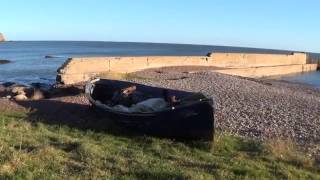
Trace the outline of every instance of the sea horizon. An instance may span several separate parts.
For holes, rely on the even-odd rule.
[[[154,44],[173,45],[181,45],[200,46],[207,46],[232,48],[251,49],[263,50],[279,52],[279,53],[283,52],[283,53],[287,52],[288,53],[297,52],[301,52],[311,54],[315,54],[320,57],[320,52],[305,51],[301,50],[293,49],[292,50],[288,49],[283,49],[271,48],[263,47],[243,46],[223,45],[219,44],[193,43],[189,43],[169,42],[159,42],[139,41],[117,41],[99,40],[7,40],[3,42],[0,43],[17,42],[93,42],[112,43],[124,43],[143,44]],[[245,52],[248,53],[253,53],[251,52]],[[264,53],[263,51],[259,53]]]

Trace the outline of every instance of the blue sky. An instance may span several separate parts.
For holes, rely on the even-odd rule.
[[[320,52],[320,1],[314,0],[266,0],[262,1],[246,0],[30,0],[26,1],[20,0],[1,1],[0,20],[0,30],[11,40],[90,40],[113,41],[158,42],[203,44],[237,46],[268,48]]]

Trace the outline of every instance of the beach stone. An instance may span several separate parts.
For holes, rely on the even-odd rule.
[[[15,96],[14,95],[14,99],[17,101],[21,101],[28,100],[27,96],[24,94],[19,94]]]

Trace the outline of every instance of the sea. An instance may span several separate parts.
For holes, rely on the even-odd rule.
[[[283,54],[292,53],[292,51],[236,47],[224,46],[195,45],[181,44],[140,43],[128,42],[114,42],[60,41],[10,41],[6,42],[0,43],[0,60],[9,60],[13,62],[0,65],[0,83],[7,82],[14,82],[24,84],[28,84],[36,82],[45,83],[54,83],[57,74],[57,70],[69,57],[106,56],[133,56],[156,55],[167,55],[178,56],[183,55],[194,56],[205,55],[209,52],[234,52],[257,53],[270,53]],[[297,74],[293,76],[285,76],[280,78],[288,81],[308,84],[312,86],[320,88],[320,72],[311,72],[313,73]],[[310,56],[313,59],[320,59],[320,54],[311,53]],[[46,56],[50,56],[52,58],[46,58]]]

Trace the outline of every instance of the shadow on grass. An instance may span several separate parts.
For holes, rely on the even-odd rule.
[[[119,136],[120,135],[128,136],[133,134],[124,130],[115,124],[114,120],[107,119],[98,113],[95,112],[91,106],[87,105],[78,104],[53,100],[40,100],[38,101],[22,101],[16,102],[20,105],[30,110],[28,114],[28,119],[33,123],[41,122],[50,125],[67,126],[71,128],[75,128],[81,130],[91,130],[97,132],[103,132]]]
[[[265,147],[263,146],[262,142],[252,140],[248,139],[250,140],[243,139],[239,139],[239,151],[241,151],[246,152],[249,156],[253,158],[257,156],[259,156],[265,151],[263,151]]]
[[[216,135],[216,140],[213,147],[215,153],[227,157],[232,157],[237,155],[240,153],[244,153],[250,157],[251,158],[261,157],[265,151],[265,147],[262,142],[257,141],[252,139],[247,139],[230,135],[230,136],[221,135]]]
[[[117,136],[129,138],[133,138],[137,143],[145,143],[148,138],[151,144],[152,138],[145,137],[145,135],[135,131],[131,131],[131,130],[120,125],[116,123],[116,121],[109,118],[106,118],[104,114],[96,110],[89,105],[85,105],[73,103],[65,102],[49,99],[34,101],[22,101],[16,102],[20,105],[30,110],[28,114],[28,120],[35,124],[39,122],[51,125],[64,126],[71,128],[75,128],[81,130],[90,130],[96,132],[101,132]],[[210,150],[212,142],[193,141],[175,140],[172,141],[177,141],[182,143],[189,147],[202,149],[203,150]]]

